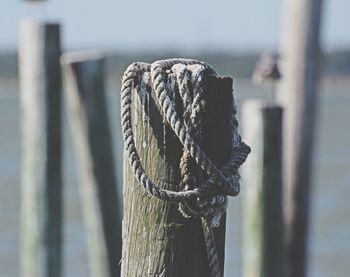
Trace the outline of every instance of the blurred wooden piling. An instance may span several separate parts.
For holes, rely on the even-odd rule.
[[[252,153],[243,168],[242,175],[244,182],[243,213],[243,228],[244,277],[284,277],[284,271],[283,228],[282,203],[282,107],[267,105],[266,102],[259,100],[249,100],[242,106],[243,126],[243,138],[252,147]]]
[[[68,106],[68,112],[72,135],[76,153],[80,180],[80,186],[83,214],[87,230],[89,258],[91,275],[100,277],[111,276],[119,276],[119,264],[121,256],[121,220],[117,195],[115,170],[111,137],[106,101],[106,94],[104,85],[105,71],[105,60],[103,56],[94,52],[76,52],[63,55],[61,61],[63,67],[66,87],[65,94]]]
[[[124,203],[122,277],[163,276],[180,277],[184,276],[199,277],[209,277],[208,257],[200,218],[185,218],[178,210],[177,205],[149,196],[138,183],[130,166],[128,158],[124,156]],[[183,148],[175,134],[168,125],[164,125],[154,91],[148,87],[138,86],[136,79],[135,88],[132,94],[132,121],[136,145],[144,168],[152,180],[162,188],[177,191],[181,180],[179,169],[180,159],[183,152]],[[203,120],[204,125],[202,134],[204,139],[202,147],[212,161],[221,168],[228,159],[230,154],[230,116],[232,101],[232,79],[209,76],[206,80],[207,96],[207,105]],[[215,238],[221,269],[224,270],[224,257],[226,216],[222,216],[220,228],[215,228]],[[176,104],[181,105],[180,95]]]
[[[280,83],[278,94],[279,103],[285,108],[284,131],[284,141],[286,188],[285,194],[286,208],[285,212],[286,220],[286,237],[288,261],[287,265],[289,277],[305,277],[307,270],[307,252],[309,220],[312,167],[312,161],[317,104],[318,103],[317,86],[320,54],[319,39],[322,0],[285,0],[285,13],[283,19],[281,54],[281,69],[283,77]]]
[[[21,268],[21,276],[32,277],[48,276],[52,277],[61,276],[62,232],[62,176],[61,167],[62,163],[61,150],[61,71],[59,63],[59,58],[61,53],[60,42],[60,29],[58,24],[37,21],[33,19],[23,19],[20,26],[19,61],[20,93],[22,142],[21,211],[21,248],[20,252]]]

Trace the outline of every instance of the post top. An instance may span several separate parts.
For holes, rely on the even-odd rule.
[[[79,51],[74,51],[63,54],[61,58],[61,63],[64,64],[79,63],[81,62],[96,61],[104,60],[105,56],[100,50],[81,50]]]
[[[271,103],[263,99],[249,99],[244,101],[243,100],[242,107],[245,109],[250,110],[254,109],[253,110],[275,109],[277,110],[282,109],[282,106],[278,105],[280,104]]]

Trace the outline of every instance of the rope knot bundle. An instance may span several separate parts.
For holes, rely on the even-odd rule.
[[[152,64],[142,63],[132,63],[123,74],[121,94],[121,117],[126,153],[135,176],[141,186],[150,194],[162,200],[166,200],[179,205],[179,209],[184,216],[189,217],[194,216],[201,217],[206,241],[209,261],[212,276],[221,276],[217,257],[214,237],[211,228],[218,225],[222,214],[226,211],[227,201],[227,196],[237,196],[240,190],[238,168],[245,161],[251,149],[242,141],[237,131],[238,124],[235,116],[236,110],[233,102],[231,106],[231,155],[225,166],[219,169],[213,163],[207,156],[200,146],[203,139],[201,134],[202,126],[202,118],[206,108],[205,91],[205,76],[210,75],[216,76],[215,70],[206,63],[190,59],[171,59],[158,61]],[[156,100],[161,108],[160,112],[183,146],[183,153],[180,163],[180,169],[182,180],[178,191],[165,190],[156,185],[147,175],[142,166],[135,144],[132,128],[131,97],[134,79],[143,76],[144,72],[150,74],[152,88],[156,96]],[[177,89],[183,103],[183,113],[181,118],[175,110],[175,89]],[[168,83],[169,79],[173,85],[170,89]]]

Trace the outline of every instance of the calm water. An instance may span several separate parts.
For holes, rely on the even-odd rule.
[[[310,265],[309,270],[312,277],[350,276],[350,263],[348,262],[350,253],[350,208],[349,204],[350,194],[350,81],[339,80],[334,79],[322,82],[319,121],[317,133],[312,211],[312,221],[310,241]],[[19,202],[19,183],[20,161],[19,128],[17,87],[14,80],[0,80],[0,214],[0,277],[7,277],[18,276],[18,252]],[[65,183],[64,190],[65,194],[64,257],[64,276],[87,276],[88,270],[86,251],[86,239],[82,223],[75,171],[74,160],[72,156],[70,134],[66,132],[64,143],[65,147],[65,161],[64,165]],[[226,276],[241,276],[241,200],[239,196],[229,202],[226,259]],[[237,98],[239,103],[245,98],[259,96],[258,91],[246,80],[236,80],[235,85]],[[119,124],[118,120],[119,106],[116,98],[117,88],[110,95],[111,124],[117,141]],[[115,155],[120,158],[121,146],[115,143]],[[111,81],[109,85],[115,89],[119,86]],[[117,158],[117,172],[120,172],[120,164]],[[68,131],[66,122],[64,128]]]

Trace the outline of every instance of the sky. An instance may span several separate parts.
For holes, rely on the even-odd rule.
[[[92,48],[99,48],[111,51],[174,51],[178,50],[187,51],[200,51],[204,50],[242,52],[265,50],[276,50],[278,47],[282,7],[282,0],[184,0],[168,1],[164,0],[130,1],[106,0],[53,0],[32,2],[23,0],[1,0],[0,13],[0,51],[17,49],[19,21],[23,16],[30,16],[60,22],[62,27],[62,36],[65,49]],[[350,38],[348,14],[350,7],[350,0],[324,0],[321,38],[323,49],[328,50],[350,48]]]

